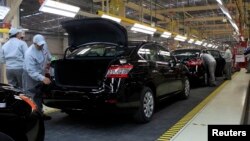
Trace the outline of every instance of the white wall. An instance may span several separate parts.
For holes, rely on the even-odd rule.
[[[63,37],[54,35],[42,35],[44,36],[46,40],[48,45],[48,49],[50,50],[51,54],[57,56],[59,58],[61,58],[63,56],[64,52],[63,50],[64,46],[63,41]],[[29,47],[32,43],[32,39],[35,34],[27,33],[26,34],[24,39],[27,43]]]

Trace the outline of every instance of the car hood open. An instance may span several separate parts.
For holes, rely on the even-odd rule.
[[[69,40],[68,42],[70,47],[76,48],[77,46],[88,43],[95,42],[103,42],[114,43],[119,45],[126,46],[128,41],[127,32],[127,31],[124,27],[117,23],[113,21],[107,19],[99,18],[84,18],[86,19],[81,19],[73,20],[62,22],[62,27],[67,31]]]

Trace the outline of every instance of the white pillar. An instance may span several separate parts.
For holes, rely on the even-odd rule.
[[[7,6],[10,7],[11,10],[10,11],[6,17],[4,21],[6,22],[10,22],[13,28],[14,27],[20,27],[19,9],[20,3],[21,5],[22,0],[7,0],[6,3],[7,1]],[[0,70],[0,82],[3,83],[8,83],[6,75],[6,69],[5,65],[2,65],[0,64],[1,65]],[[8,38],[6,34],[2,37],[7,38]]]
[[[69,37],[65,36],[63,38],[63,54],[68,47],[68,38]]]

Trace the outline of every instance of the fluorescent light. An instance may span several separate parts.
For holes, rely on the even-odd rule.
[[[45,0],[39,10],[40,11],[46,12],[50,13],[64,16],[69,17],[73,17],[71,18],[75,17],[75,15],[79,12],[80,8],[72,5],[66,4],[64,3],[51,0]]]
[[[112,20],[119,23],[122,21],[120,20],[122,19],[118,18],[104,14],[100,17]]]
[[[138,28],[140,28],[146,30],[155,32],[157,30],[155,28],[149,27],[141,24],[135,23],[133,26],[133,27]]]
[[[188,43],[193,43],[194,41],[194,39],[189,39]]]
[[[8,13],[10,9],[9,7],[1,6],[0,7],[0,20],[3,20]]]
[[[198,39],[195,43],[196,45],[200,45],[204,42],[201,41],[198,41]]]
[[[141,54],[151,54],[149,49],[141,49],[143,48],[139,49],[138,53]]]
[[[184,42],[187,38],[187,37],[179,35],[178,35],[173,39],[176,40]]]
[[[206,47],[207,45],[207,43],[204,43],[203,46]]]
[[[155,33],[152,31],[150,31],[138,28],[132,27],[131,30],[144,33],[148,34],[152,34],[151,35]]]
[[[139,24],[135,23],[131,29],[131,30],[144,33],[148,34],[152,34],[150,35],[154,34],[155,31],[156,33],[156,29],[151,27],[146,26]]]
[[[218,5],[223,13],[230,19],[232,19],[231,15],[229,13],[228,9],[222,5]]]
[[[173,33],[167,32],[163,32],[163,34],[161,34],[161,37],[168,38],[170,38],[172,34]]]
[[[223,5],[222,1],[220,0],[216,0],[219,4]]]
[[[212,47],[213,45],[212,44],[208,44],[207,48],[208,47]]]

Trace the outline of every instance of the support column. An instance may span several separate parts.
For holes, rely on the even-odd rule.
[[[7,0],[6,3],[7,1],[7,6],[10,7],[10,10],[7,16],[5,17],[4,22],[9,23],[11,23],[12,27],[18,27],[20,26],[19,7],[22,1],[23,0]],[[8,84],[6,83],[8,83],[6,75],[6,69],[5,65],[3,65],[1,64],[0,70],[1,76],[0,74],[1,78],[0,76],[0,82]],[[4,39],[8,39],[8,34],[3,34],[3,37]]]
[[[68,38],[69,37],[65,36],[63,38],[63,52],[65,52],[65,51],[68,47]]]

